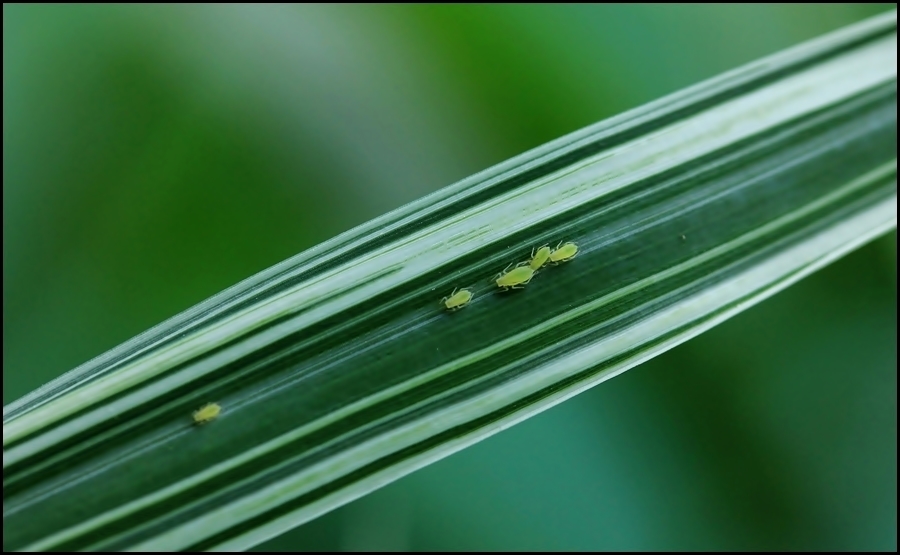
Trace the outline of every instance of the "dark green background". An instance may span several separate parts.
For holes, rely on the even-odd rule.
[[[723,6],[533,6],[445,7],[52,6],[4,5],[3,38],[3,348],[4,404],[237,281],[353,226],[551,139],[784,48],[890,8],[870,5]],[[896,233],[892,233],[704,335],[571,401],[260,547],[278,549],[897,549]]]

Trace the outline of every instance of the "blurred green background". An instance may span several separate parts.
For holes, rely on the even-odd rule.
[[[494,6],[50,6],[3,5],[3,390],[4,404],[227,286],[364,221],[554,138],[763,56],[885,10],[890,5]],[[694,549],[896,550],[897,540],[896,233],[892,233],[704,335],[608,383],[259,547],[263,550]]]

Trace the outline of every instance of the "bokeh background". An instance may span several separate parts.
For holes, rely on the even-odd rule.
[[[886,5],[498,6],[51,6],[3,5],[3,397],[5,403],[247,276],[382,213],[549,140],[786,47],[892,8]],[[896,233],[891,233],[704,335],[543,414],[260,546],[259,550],[700,549],[897,550]]]

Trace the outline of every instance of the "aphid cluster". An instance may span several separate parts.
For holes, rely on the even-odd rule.
[[[502,291],[524,288],[541,268],[547,264],[556,265],[572,260],[578,254],[578,246],[573,242],[564,243],[560,241],[556,248],[552,249],[547,245],[533,249],[529,260],[510,264],[493,278],[498,288]],[[454,289],[450,296],[442,298],[441,302],[448,311],[455,311],[465,306],[473,299],[473,294],[469,289]]]

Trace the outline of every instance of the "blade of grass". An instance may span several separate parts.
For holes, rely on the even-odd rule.
[[[896,14],[890,13],[781,53],[550,143],[351,231],[245,281],[78,368],[4,409],[4,548],[36,550],[172,550],[237,549],[249,547],[511,425],[678,344],[759,301],[896,225]],[[524,291],[499,293],[490,278],[509,263],[527,259],[532,247],[564,240],[577,241],[580,255],[566,264],[542,269]],[[474,301],[456,313],[442,311],[439,300],[457,286],[472,289]],[[191,412],[209,400],[221,403],[222,416],[201,428],[192,425]]]

